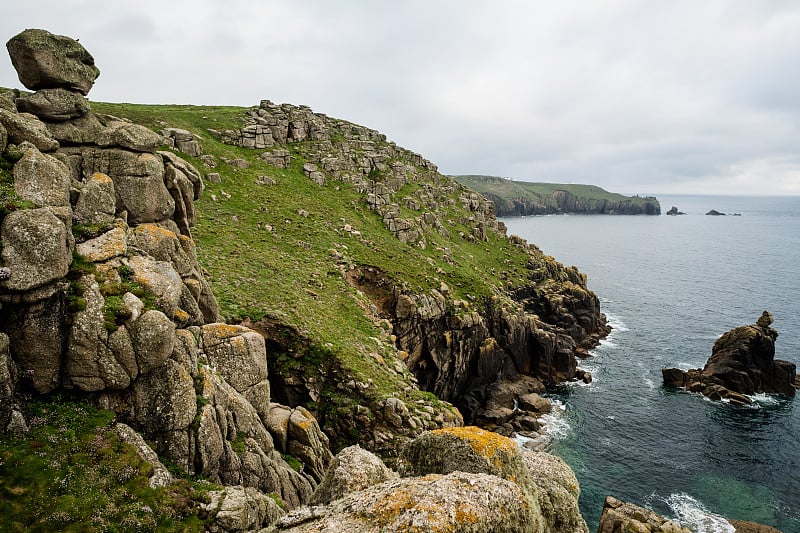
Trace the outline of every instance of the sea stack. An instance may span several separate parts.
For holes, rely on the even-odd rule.
[[[764,311],[755,324],[737,327],[721,336],[714,344],[711,355],[703,369],[693,369],[686,371],[675,368],[663,368],[662,373],[665,386],[681,387],[693,392],[700,392],[713,400],[727,399],[736,404],[747,404],[752,402],[749,396],[758,393],[780,394],[789,397],[794,397],[800,385],[796,372],[796,364],[787,361],[774,359],[775,351],[775,340],[779,333],[772,328],[773,318],[769,311]]]

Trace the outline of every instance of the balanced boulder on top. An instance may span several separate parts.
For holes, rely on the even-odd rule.
[[[6,45],[13,65],[21,82],[26,88],[33,90],[62,88],[78,92],[85,96],[89,92],[100,72],[94,63],[94,58],[78,41],[66,36],[56,35],[41,29],[27,29],[9,40]]]

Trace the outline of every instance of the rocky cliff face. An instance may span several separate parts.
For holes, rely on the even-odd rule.
[[[171,152],[156,149],[168,141],[151,130],[114,117],[94,114],[85,98],[99,72],[90,55],[77,41],[40,30],[26,30],[9,41],[8,48],[22,82],[36,93],[3,95],[0,117],[2,159],[9,169],[0,225],[0,428],[24,432],[26,423],[20,394],[45,394],[65,390],[83,393],[143,434],[161,455],[191,474],[200,474],[227,485],[240,485],[278,494],[290,508],[306,501],[331,458],[327,438],[309,413],[271,403],[264,338],[248,328],[221,324],[218,305],[198,263],[190,230],[194,223],[194,201],[203,193],[203,180],[196,168]],[[282,460],[281,452],[294,454],[306,467],[301,475]]]
[[[537,410],[514,409],[514,401],[527,394],[541,392],[545,384],[589,377],[577,368],[576,355],[582,356],[608,332],[597,298],[586,286],[586,278],[575,269],[564,267],[521,239],[512,236],[511,242],[528,253],[526,282],[497,288],[496,294],[479,301],[454,297],[446,283],[424,294],[407,289],[402,279],[395,279],[380,269],[362,265],[345,272],[349,283],[372,299],[374,315],[389,322],[404,365],[412,372],[420,387],[457,406],[466,420],[506,433],[537,430]],[[265,100],[255,109],[249,110],[247,122],[240,130],[210,131],[225,143],[263,151],[258,157],[274,166],[285,169],[300,155],[305,175],[319,185],[342,183],[353,186],[369,209],[378,214],[388,230],[403,243],[423,249],[430,245],[431,233],[474,243],[487,242],[489,233],[505,236],[505,226],[495,218],[494,203],[437,172],[437,168],[419,155],[389,143],[379,132],[319,114],[303,106],[277,105]],[[451,231],[455,212],[468,231]],[[437,248],[444,262],[457,262],[445,248]],[[361,435],[374,433],[374,428],[357,427]],[[290,381],[302,384],[303,376],[296,375]],[[314,397],[309,389],[299,397]],[[395,433],[408,424],[396,424]]]
[[[505,199],[491,193],[483,193],[486,197],[495,203],[497,215],[502,217],[558,214],[562,213],[585,214],[640,215],[660,215],[660,207],[657,201],[648,199],[643,205],[629,200],[612,200],[588,198],[577,196],[568,191],[558,190],[549,198],[538,199],[522,197],[511,199]]]

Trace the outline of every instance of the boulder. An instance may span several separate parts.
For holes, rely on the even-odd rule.
[[[183,283],[171,262],[165,261],[158,261],[149,256],[134,256],[127,259],[127,264],[133,271],[133,279],[156,297],[156,305],[169,317],[174,317],[181,300]]]
[[[51,155],[44,154],[32,144],[27,141],[18,146],[23,155],[13,167],[14,189],[20,197],[41,207],[50,206],[70,206],[70,173],[66,165]]]
[[[476,533],[485,532],[504,533],[520,532],[545,533],[536,501],[516,483],[487,474],[456,472],[445,475],[430,475],[420,478],[393,479],[347,495],[325,506],[305,507],[289,513],[266,532],[302,532],[325,531],[331,533],[351,533],[355,531],[366,533],[393,531]]]
[[[178,460],[188,454],[188,438],[180,451],[168,453],[178,449],[174,444],[170,446],[168,433],[178,431],[185,431],[192,422],[197,412],[197,405],[193,379],[187,370],[175,361],[168,360],[156,371],[139,376],[126,391],[128,407],[126,416],[132,424],[142,429],[146,435],[157,435],[162,438],[155,440],[159,454],[163,454],[180,465],[188,466]]]
[[[114,219],[116,207],[116,198],[113,180],[105,174],[97,172],[93,174],[84,182],[73,210],[77,221],[89,224],[110,224]]]
[[[27,291],[48,284],[65,276],[72,261],[68,231],[64,224],[50,208],[16,210],[4,218],[0,227],[0,240],[2,240],[2,259],[4,264],[10,271],[10,275],[7,279],[0,281],[0,287],[16,291]]]
[[[694,392],[700,392],[714,400],[727,399],[734,403],[743,404],[752,402],[748,397],[757,393],[779,394],[790,397],[795,397],[797,386],[796,364],[790,362],[774,359],[775,351],[775,341],[779,333],[770,326],[774,320],[768,311],[764,311],[756,324],[738,327],[725,333],[714,344],[711,355],[703,369],[693,369],[686,371],[674,368],[662,368],[663,383],[668,386],[682,387]]]
[[[62,88],[43,89],[31,94],[16,99],[16,106],[19,111],[35,115],[44,121],[60,122],[77,118],[85,115],[91,110],[88,100],[81,94]]]
[[[398,477],[377,456],[357,445],[353,445],[342,450],[335,456],[308,504],[315,505],[326,504],[350,494]]]
[[[130,384],[130,378],[124,367],[116,359],[108,346],[108,332],[104,326],[103,306],[105,302],[99,291],[99,286],[93,275],[85,275],[80,278],[80,283],[84,288],[82,297],[85,302],[85,308],[73,314],[67,345],[65,370],[66,376],[75,387],[88,392],[95,392],[107,389],[126,389]]]
[[[623,532],[642,533],[692,533],[689,529],[683,527],[677,522],[668,520],[654,512],[630,503],[623,502],[607,495],[605,501],[597,533],[619,533]]]
[[[425,432],[404,447],[399,457],[398,472],[403,477],[424,476],[430,474],[445,474],[456,471],[475,473],[485,473],[511,480],[528,490],[535,496],[538,492],[531,479],[520,449],[514,441],[498,434],[475,427],[452,427]]]
[[[131,323],[129,327],[130,338],[140,374],[146,374],[160,368],[172,354],[175,343],[175,324],[161,312],[156,310],[149,310],[140,316],[136,321]]]
[[[126,254],[128,250],[127,239],[127,235],[125,229],[121,227],[116,227],[95,238],[77,244],[76,249],[78,253],[88,261],[95,262],[102,262]]]
[[[580,494],[580,488],[575,474],[563,460],[551,454],[523,449],[522,453],[527,467],[534,484],[540,489],[539,503],[546,525],[545,531],[564,533],[588,533],[588,527],[580,512],[578,503]]]
[[[88,177],[98,172],[108,175],[113,181],[116,197],[116,211],[120,212],[124,210],[128,212],[128,222],[133,226],[143,223],[167,220],[174,214],[175,203],[164,183],[164,167],[162,158],[155,154],[133,152],[120,149],[83,148],[79,150],[81,157],[81,170],[83,176]]]
[[[17,72],[20,80],[26,88],[32,90],[62,88],[78,92],[84,95],[88,94],[95,80],[99,75],[99,70],[94,64],[94,59],[79,42],[66,36],[56,35],[42,29],[27,29],[9,40],[6,45],[13,65]]]
[[[229,486],[221,490],[208,492],[209,502],[205,507],[206,511],[212,514],[213,520],[207,530],[213,533],[222,532],[244,532],[257,531],[276,522],[285,513],[271,497],[260,492],[254,488],[238,486]]]
[[[53,152],[59,148],[59,142],[52,135],[44,123],[39,120],[36,116],[26,113],[16,113],[0,108],[0,124],[3,125],[7,133],[7,142],[13,143],[18,145],[28,141],[38,149],[43,152]]]

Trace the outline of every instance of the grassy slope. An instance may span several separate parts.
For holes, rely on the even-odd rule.
[[[534,196],[546,205],[556,205],[552,200],[552,195],[555,191],[564,190],[569,192],[578,197],[601,200],[618,201],[629,200],[635,204],[644,204],[645,199],[637,196],[630,197],[607,191],[595,185],[575,184],[541,183],[518,181],[499,177],[475,175],[452,176],[457,181],[472,189],[482,193],[491,193],[505,200],[509,200]]]
[[[488,243],[469,243],[457,237],[459,230],[469,234],[471,229],[456,222],[466,214],[458,205],[441,218],[455,222],[447,228],[455,238],[449,239],[434,232],[426,234],[427,249],[403,244],[387,230],[378,215],[369,210],[362,196],[355,193],[349,185],[333,181],[321,188],[302,173],[303,151],[314,148],[314,141],[288,145],[292,153],[291,169],[278,169],[258,160],[259,151],[221,144],[206,131],[240,126],[244,108],[176,106],[152,106],[92,103],[94,111],[124,117],[157,130],[167,126],[188,129],[201,137],[205,153],[218,158],[245,158],[251,166],[244,170],[220,162],[217,168],[208,171],[199,159],[181,155],[204,172],[220,172],[221,183],[208,183],[204,196],[197,203],[198,220],[193,235],[198,245],[198,253],[226,318],[231,321],[272,316],[304,333],[315,344],[338,359],[358,380],[372,380],[385,395],[399,396],[406,384],[368,354],[373,351],[385,358],[394,358],[395,348],[367,312],[371,301],[347,284],[341,270],[350,266],[376,266],[414,292],[425,293],[445,282],[455,296],[476,301],[494,294],[507,280],[524,283],[527,254],[493,233]],[[277,186],[259,186],[254,183],[261,174],[276,179]],[[441,261],[441,248],[449,248],[454,264]],[[357,238],[343,230],[345,223],[362,233]],[[409,193],[419,185],[409,184],[399,194]],[[419,214],[404,209],[403,216]],[[309,212],[307,217],[297,214],[301,210]]]

